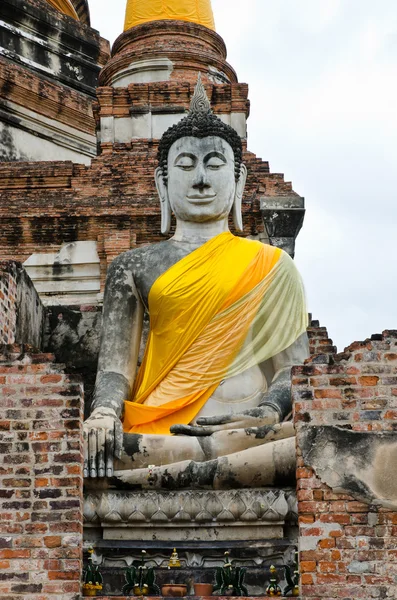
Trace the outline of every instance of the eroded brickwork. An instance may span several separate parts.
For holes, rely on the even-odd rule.
[[[17,310],[17,292],[16,265],[5,262],[0,262],[0,344],[10,344],[15,341]]]
[[[397,513],[383,508],[361,502],[349,495],[333,492],[304,462],[301,449],[303,430],[308,427],[335,426],[357,432],[394,432],[397,428],[397,331],[389,331],[364,342],[356,342],[339,355],[317,355],[308,360],[306,365],[293,368],[293,390],[298,451],[297,488],[299,506],[300,552],[303,600],[325,599],[397,598]]]
[[[126,70],[135,63],[145,59],[149,65],[151,60],[155,57],[168,59],[172,65],[169,71],[163,78],[162,85],[168,78],[182,82],[196,82],[198,73],[202,73],[203,81],[230,82],[237,82],[237,76],[234,70],[226,61],[226,47],[222,38],[215,32],[199,24],[183,21],[160,20],[141,24],[126,31],[117,38],[112,49],[112,57],[100,74],[99,85],[104,86],[112,85],[114,76]]]
[[[54,81],[44,80],[41,76],[6,59],[0,57],[0,105],[5,99],[9,102],[13,102],[42,116],[75,128],[84,133],[95,134],[95,124],[92,111],[92,98],[71,89],[65,91],[65,87]]]
[[[197,80],[197,74],[192,72],[192,81],[169,81],[157,83],[131,84],[127,87],[115,88],[106,86],[97,89],[97,96],[98,102],[95,108],[95,114],[99,128],[99,117],[106,117],[113,116],[117,118],[129,117],[131,113],[135,114],[144,113],[152,110],[161,109],[165,112],[178,109],[179,112],[188,111]],[[208,82],[205,86],[207,95],[211,102],[212,111],[216,114],[242,113],[248,117],[249,115],[248,85],[243,83],[223,84],[214,85]]]
[[[0,407],[0,514],[0,597],[10,600],[77,600],[80,596],[82,529],[82,445],[81,428],[83,405],[82,384],[63,373],[62,366],[53,364],[54,356],[47,354],[35,354],[28,348],[14,345],[1,347],[0,360],[1,402]]]
[[[311,320],[310,325],[307,330],[309,342],[310,355],[323,354],[335,354],[337,350],[336,346],[334,346],[332,339],[330,339],[326,328],[321,326],[319,320]]]

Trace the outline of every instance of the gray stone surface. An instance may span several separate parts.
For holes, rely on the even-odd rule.
[[[334,426],[318,426],[302,425],[299,434],[299,442],[305,464],[313,469],[318,477],[335,491],[349,494],[358,500],[372,505],[385,507],[393,510],[397,510],[397,485],[395,474],[397,463],[397,433],[391,432],[356,432]]]
[[[172,61],[165,57],[153,57],[150,58],[131,61],[128,67],[117,71],[113,76],[111,80],[112,87],[126,87],[132,83],[146,83],[164,81],[169,80],[174,67]]]
[[[42,348],[44,325],[45,314],[43,305],[31,280],[24,269],[18,263],[17,270],[17,314],[15,339],[16,343],[24,343],[29,344],[38,349]]]
[[[101,67],[98,61],[100,53],[100,37],[97,31],[88,27],[83,27],[74,20],[66,19],[47,9],[43,2],[43,10],[21,0],[2,0],[1,5],[0,28],[0,54],[14,61],[42,74],[47,78],[54,79],[68,86],[95,97],[98,75]]]
[[[296,239],[302,227],[305,214],[305,208],[304,198],[294,194],[294,196],[280,196],[276,197],[270,196],[264,196],[260,198],[260,209],[265,228],[270,244],[281,248],[287,252],[291,257],[294,257]]]
[[[42,115],[8,100],[3,99],[0,103],[0,160],[13,161],[19,160],[28,161],[39,161],[70,160],[77,163],[90,164],[92,158],[96,156],[96,137],[60,122]],[[40,138],[40,144],[37,143],[37,138]]]
[[[286,493],[280,490],[252,489],[248,490],[214,491],[132,492],[115,491],[87,492],[85,496],[84,511],[85,528],[101,526],[103,533],[103,539],[117,539],[132,540],[147,539],[168,540],[172,529],[172,540],[206,541],[211,540],[224,541],[238,539],[279,539],[283,537],[283,529],[285,522],[289,517],[290,508]]]
[[[23,267],[19,262],[13,261],[5,261],[1,263],[2,272],[5,277],[3,292],[2,309],[6,318],[4,324],[6,328],[6,339],[9,343],[26,344],[30,345],[39,350],[42,348],[44,320],[44,308],[33,284]],[[12,292],[9,286],[8,276],[12,282]],[[15,302],[14,299],[14,289],[15,291]]]
[[[56,85],[58,93],[68,95],[72,87],[80,95],[82,104],[90,106],[91,99],[95,98],[98,74],[108,51],[107,42],[99,37],[98,32],[50,8],[46,2],[29,3],[22,0],[2,0],[0,19],[0,59],[6,63],[13,63],[26,70],[35,72],[44,82],[50,81]],[[11,161],[36,161],[71,160],[78,163],[89,164],[92,158],[96,156],[96,139],[95,132],[82,131],[72,123],[66,124],[57,119],[46,117],[30,105],[28,99],[19,103],[12,102],[8,97],[7,86],[15,84],[6,80],[3,87],[0,102],[0,160]],[[77,2],[80,15],[85,23],[89,22],[87,2]],[[43,94],[48,94],[43,85]]]
[[[100,289],[100,261],[97,250],[97,243],[93,241],[77,241],[63,244],[57,252],[45,253],[34,253],[25,261],[24,266],[35,286],[44,304],[49,305],[97,305]]]

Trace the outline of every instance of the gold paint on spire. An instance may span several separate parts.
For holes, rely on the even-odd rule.
[[[127,0],[127,4],[124,31],[141,24],[152,21],[161,20],[177,20],[197,23],[215,31],[215,24],[211,4],[211,0]]]
[[[77,14],[71,1],[72,0],[47,0],[48,3],[56,9],[68,16],[72,17],[77,20],[79,20],[79,18]]]

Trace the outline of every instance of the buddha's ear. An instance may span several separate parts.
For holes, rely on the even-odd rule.
[[[163,173],[162,168],[158,167],[155,172],[155,179],[157,191],[160,199],[161,209],[161,233],[165,235],[170,234],[171,224],[171,209],[169,201],[168,190],[163,178]]]
[[[240,178],[236,183],[236,189],[234,202],[233,207],[233,220],[236,231],[242,234],[243,230],[242,207],[242,200],[246,182],[247,176],[247,170],[245,165],[241,164],[240,174]]]

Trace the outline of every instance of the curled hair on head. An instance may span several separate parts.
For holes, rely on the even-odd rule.
[[[224,123],[212,113],[209,101],[206,94],[205,89],[201,81],[200,73],[192,100],[188,116],[183,119],[177,124],[169,128],[163,135],[159,143],[158,156],[158,164],[162,171],[164,184],[167,185],[168,175],[168,156],[171,146],[178,140],[184,137],[188,137],[203,138],[212,136],[221,138],[227,142],[233,150],[235,162],[235,178],[237,182],[240,178],[242,159],[242,144],[241,139],[235,129]]]

